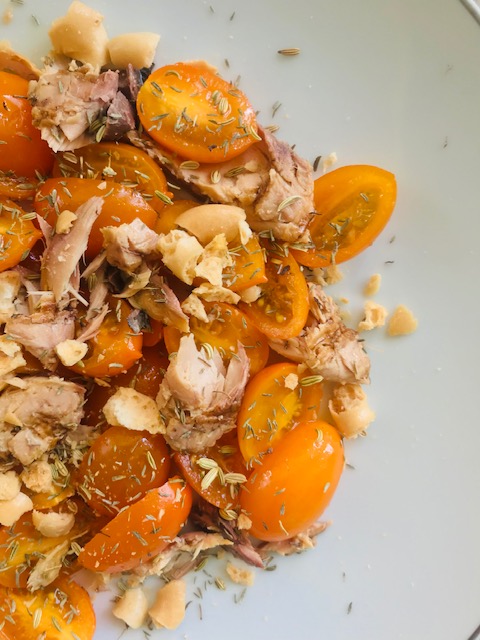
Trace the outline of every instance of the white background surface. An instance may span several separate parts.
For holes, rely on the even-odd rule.
[[[479,472],[480,426],[478,418],[480,339],[479,277],[480,273],[480,27],[456,0],[211,0],[211,4],[202,0],[150,1],[91,0],[104,14],[110,36],[127,31],[158,31],[162,36],[157,63],[196,58],[209,59],[230,80],[241,74],[241,86],[260,113],[260,122],[280,124],[279,136],[294,144],[309,159],[336,151],[340,164],[359,163],[377,164],[396,173],[399,190],[398,205],[392,221],[371,249],[343,268],[346,278],[334,291],[349,298],[352,315],[358,320],[363,302],[361,290],[371,273],[380,272],[384,281],[376,300],[391,309],[401,302],[412,308],[419,319],[419,332],[409,337],[386,340],[382,331],[366,337],[372,362],[372,383],[369,396],[378,416],[366,439],[347,445],[348,460],[356,469],[347,469],[326,516],[334,521],[313,552],[280,561],[276,572],[259,574],[240,605],[232,600],[242,589],[231,585],[223,593],[208,584],[201,601],[193,595],[184,625],[177,631],[152,633],[152,638],[202,640],[279,640],[324,638],[328,640],[465,640],[480,622],[480,552]],[[24,6],[13,6],[14,22],[0,26],[0,38],[9,38],[19,51],[38,56],[48,50],[47,24],[69,4],[59,0],[25,0]],[[97,640],[117,640],[124,627],[108,615],[110,595],[96,600],[99,615]],[[302,53],[293,59],[277,56],[277,49],[300,46]],[[126,640],[144,639],[143,633],[127,631],[121,637]],[[270,114],[276,100],[282,103],[273,121]],[[223,569],[207,566],[213,576],[223,576]],[[203,586],[208,577],[198,573],[196,586]]]

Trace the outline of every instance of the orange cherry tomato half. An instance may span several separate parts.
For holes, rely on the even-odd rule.
[[[26,587],[29,576],[39,558],[53,550],[58,545],[73,539],[80,530],[76,524],[69,534],[56,537],[44,537],[33,525],[31,512],[24,514],[12,527],[0,527],[0,548],[6,551],[2,555],[2,559],[5,563],[0,572],[0,585],[5,587],[22,588]]]
[[[124,373],[140,359],[142,355],[143,334],[133,334],[128,322],[128,317],[131,311],[130,305],[120,298],[117,302],[110,303],[115,305],[105,318],[97,335],[88,342],[89,350],[84,358],[76,364],[68,368],[84,376],[100,378],[107,376],[111,377]]]
[[[184,477],[194,490],[208,502],[222,510],[233,509],[238,506],[238,489],[246,475],[247,471],[237,443],[237,437],[235,431],[230,431],[211,447],[201,454],[193,454],[185,452],[174,452],[173,459],[180,469]],[[217,465],[219,470],[208,477],[206,475]]]
[[[240,292],[252,286],[262,284],[267,282],[267,277],[265,271],[265,262],[263,250],[256,236],[253,234],[246,244],[234,246],[230,242],[229,251],[233,261],[233,266],[224,268],[223,275],[226,276],[224,282],[224,286],[235,292]]]
[[[314,200],[317,213],[308,227],[315,247],[306,251],[292,249],[293,254],[299,263],[311,267],[323,267],[336,263],[340,263],[352,258],[371,245],[386,225],[393,211],[396,200],[396,181],[393,174],[378,167],[366,165],[351,165],[334,170],[318,178],[314,184]]]
[[[211,71],[205,66],[194,63],[177,63],[159,68],[150,75],[140,89],[137,100],[137,110],[142,125],[152,138],[171,151],[189,160],[208,163],[219,162],[235,157],[244,151],[258,139],[255,113],[246,96],[238,89]]]
[[[0,272],[12,268],[28,256],[29,251],[42,236],[42,234],[33,224],[31,220],[32,214],[24,212],[17,204],[10,200],[0,200]]]
[[[192,490],[181,478],[172,478],[159,488],[148,491],[145,496],[122,511],[88,542],[79,556],[79,562],[83,566],[94,571],[113,573],[129,570],[147,561],[162,551],[178,533],[187,519],[192,503]]]
[[[164,484],[168,478],[170,465],[169,451],[162,435],[153,435],[143,431],[134,431],[121,427],[111,427],[96,439],[90,449],[85,455],[76,475],[78,492],[89,506],[97,512],[106,515],[115,515],[124,507],[143,497],[147,491]]]
[[[69,177],[106,180],[117,182],[140,193],[158,213],[163,210],[172,195],[169,191],[166,178],[160,166],[145,152],[131,145],[115,142],[102,142],[95,144],[88,145],[77,150],[57,153],[52,172],[52,177]]]
[[[253,375],[264,367],[269,357],[269,348],[267,340],[242,312],[235,307],[226,303],[214,302],[204,302],[204,306],[210,320],[207,324],[192,316],[190,320],[190,330],[193,334],[197,345],[208,344],[212,347],[217,349],[223,358],[230,359],[238,350],[238,341],[243,345],[250,362],[250,374]],[[165,326],[164,331],[165,345],[169,353],[176,352],[180,344],[181,332],[172,326]]]
[[[302,271],[289,251],[285,256],[283,251],[275,250],[268,244],[266,270],[267,282],[260,286],[263,294],[254,302],[250,303],[240,302],[238,306],[253,324],[269,339],[287,339],[297,336],[305,326],[309,312],[308,289]]]
[[[142,357],[127,371],[118,375],[111,381],[110,386],[95,386],[87,397],[85,405],[85,412],[84,423],[93,426],[104,421],[102,409],[109,398],[115,393],[119,387],[131,387],[140,393],[156,398],[162,380],[169,363],[168,357],[161,352],[157,347],[142,348]]]
[[[180,214],[190,209],[199,205],[199,203],[192,200],[184,199],[174,200],[173,204],[163,210],[160,214],[154,228],[155,232],[159,234],[167,234],[171,231],[177,228],[176,220]]]
[[[279,363],[268,366],[253,377],[247,385],[237,418],[238,441],[243,457],[249,468],[262,463],[265,455],[275,449],[277,443],[299,421],[313,421],[319,419],[323,388],[318,376],[311,375],[308,371],[301,374],[298,373],[298,365],[290,363]]]
[[[150,318],[150,331],[145,330],[141,333],[143,333],[143,345],[146,347],[151,347],[155,346],[162,341],[163,337],[163,330],[164,326],[162,322]]]
[[[0,587],[0,640],[69,640],[92,640],[95,632],[96,622],[95,614],[89,595],[85,589],[69,578],[64,577],[56,579],[52,584],[32,592],[22,589]]]
[[[276,445],[271,455],[265,459],[262,465],[253,470],[240,497],[241,506],[253,523],[249,533],[261,540],[270,541],[285,540],[302,532],[319,518],[329,503],[337,487],[344,465],[344,453],[340,436],[334,427],[323,421],[300,423],[283,437]]]
[[[51,493],[46,492],[36,493],[24,491],[28,494],[32,501],[34,510],[49,510],[63,502],[68,498],[74,495],[75,490],[71,483],[67,482],[64,486],[59,486]]]
[[[37,174],[43,176],[48,174],[52,166],[54,157],[53,153],[46,142],[41,139],[40,131],[32,124],[31,105],[27,98],[28,90],[28,81],[14,74],[0,71],[0,194],[7,197],[20,199],[33,197],[38,180]]]
[[[130,223],[136,218],[140,219],[150,228],[154,228],[157,218],[157,213],[140,194],[137,190],[118,183],[101,180],[74,178],[53,178],[45,181],[38,190],[36,194],[34,204],[36,212],[43,217],[53,226],[56,220],[58,213],[66,209],[74,211],[83,203],[91,197],[99,196],[104,198],[104,203],[100,214],[94,223],[90,234],[86,254],[87,258],[92,259],[103,249],[103,236],[100,229],[106,226],[118,226],[123,223]]]

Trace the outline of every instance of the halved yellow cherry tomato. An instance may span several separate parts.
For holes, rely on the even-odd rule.
[[[103,248],[103,236],[100,229],[106,226],[118,226],[123,223],[130,223],[137,217],[150,228],[154,228],[157,218],[157,213],[139,193],[134,189],[118,183],[101,180],[74,178],[53,178],[45,181],[36,193],[34,205],[36,211],[54,227],[58,213],[66,209],[74,211],[92,196],[104,197],[104,202],[100,214],[94,223],[89,237],[86,255],[89,259],[93,259]]]
[[[0,199],[0,273],[15,266],[28,255],[30,249],[34,246],[38,239],[42,237],[42,233],[34,226],[31,220],[32,214],[24,212],[17,204],[10,200],[4,200]]]
[[[178,477],[171,479],[159,488],[148,491],[144,497],[124,509],[87,543],[79,557],[79,562],[86,568],[96,571],[115,573],[129,570],[149,560],[162,551],[178,533],[187,519],[192,503],[192,492],[190,486]]]
[[[238,351],[238,341],[243,345],[250,362],[250,374],[253,375],[264,367],[268,359],[269,353],[268,341],[246,316],[234,306],[225,303],[213,302],[204,302],[204,306],[209,318],[209,322],[205,323],[194,317],[190,317],[190,330],[193,334],[197,345],[208,344],[219,351],[222,357],[229,359]],[[169,353],[177,351],[179,346],[181,334],[179,330],[171,326],[165,326],[164,331],[165,345]]]
[[[262,370],[248,382],[237,419],[238,444],[248,467],[261,464],[267,454],[274,450],[277,442],[299,421],[307,421],[318,420],[320,413],[320,404],[324,393],[320,378],[311,374],[308,370],[299,375],[298,365],[284,362],[271,365]]]
[[[95,613],[89,595],[85,589],[69,578],[61,577],[49,585],[33,592],[22,589],[0,587],[0,640],[74,640],[92,640],[95,631],[96,623]]]
[[[255,113],[247,98],[240,90],[211,71],[205,66],[192,63],[178,63],[162,67],[151,74],[140,89],[137,100],[137,109],[141,123],[148,134],[166,148],[189,160],[208,163],[219,162],[235,157],[244,151],[258,139]]]
[[[378,167],[366,165],[353,165],[336,169],[316,179],[314,186],[314,198],[317,214],[310,223],[309,230],[315,247],[306,251],[292,249],[293,254],[299,263],[311,267],[321,267],[343,262],[357,255],[371,244],[385,227],[393,211],[396,200],[396,181],[393,174]]]
[[[169,452],[163,436],[159,434],[153,435],[144,431],[134,431],[121,427],[115,426],[109,428],[96,439],[84,457],[76,475],[78,491],[88,505],[97,512],[109,516],[116,515],[121,509],[143,497],[148,490],[163,485],[168,478],[170,465]]]
[[[88,342],[89,350],[83,359],[69,368],[82,376],[101,378],[107,376],[111,377],[124,373],[140,359],[142,354],[143,335],[133,333],[127,321],[132,308],[122,299],[112,303],[114,307],[105,318],[97,335]]]
[[[305,326],[309,310],[308,293],[307,285],[301,269],[289,251],[285,256],[283,251],[275,250],[268,245],[266,267],[267,283],[259,285],[262,291],[261,295],[255,302],[249,303],[240,302],[238,306],[251,322],[269,339],[287,339],[297,336]]]
[[[344,467],[344,453],[340,436],[334,427],[323,421],[300,423],[284,436],[275,446],[271,455],[264,459],[263,464],[253,470],[240,497],[241,506],[253,523],[249,533],[261,540],[270,541],[285,540],[302,532],[319,518],[329,503],[336,489]]]
[[[177,228],[176,220],[180,214],[192,208],[196,207],[199,203],[192,200],[184,199],[174,200],[173,204],[163,210],[160,214],[155,225],[154,230],[159,234],[167,234],[171,231]]]
[[[161,168],[147,153],[131,145],[114,142],[102,142],[85,146],[77,150],[57,153],[52,172],[52,177],[71,177],[114,181],[139,192],[158,213],[163,210],[173,194],[168,189],[167,181]]]
[[[247,474],[247,470],[238,446],[236,432],[234,430],[227,433],[213,446],[208,448],[201,454],[196,454],[185,452],[174,452],[173,459],[180,469],[184,477],[194,490],[208,502],[221,509],[235,509],[238,505],[238,491]],[[208,472],[217,465],[219,470],[211,482],[204,482]]]
[[[231,242],[229,246],[229,251],[233,261],[233,266],[224,268],[223,275],[226,276],[223,285],[235,292],[240,292],[252,286],[262,284],[267,282],[267,277],[265,271],[265,262],[263,250],[256,236],[252,235],[245,245],[240,245],[234,246]]]
[[[40,131],[32,124],[31,105],[27,98],[28,90],[28,81],[14,74],[0,71],[0,195],[17,199],[33,197],[40,176],[45,176],[51,169],[54,156],[47,143],[41,139]]]

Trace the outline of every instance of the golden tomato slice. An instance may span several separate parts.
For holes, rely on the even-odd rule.
[[[273,452],[251,474],[240,497],[241,506],[253,523],[249,533],[261,540],[270,541],[285,540],[302,532],[319,518],[329,503],[336,489],[344,467],[344,453],[340,436],[334,427],[323,421],[303,422],[284,435],[274,447]]]
[[[131,145],[115,142],[103,142],[89,145],[76,150],[57,153],[52,172],[53,177],[67,177],[97,179],[116,182],[135,190],[159,213],[165,208],[172,196],[162,169],[147,153]]]
[[[293,426],[300,421],[310,421],[319,419],[323,389],[320,377],[312,375],[308,371],[298,374],[298,365],[291,363],[277,363],[264,368],[248,382],[237,418],[238,443],[244,459],[248,467],[261,464],[266,454],[269,454],[276,445]]]
[[[7,270],[15,266],[28,256],[29,251],[42,236],[42,233],[32,224],[32,214],[24,211],[17,204],[10,200],[0,199],[0,272]]]
[[[159,68],[150,75],[140,89],[137,100],[137,109],[140,120],[145,130],[152,138],[171,151],[189,160],[208,163],[221,162],[239,155],[259,139],[257,130],[255,113],[247,98],[240,90],[211,71],[206,66],[193,63],[177,63]]]
[[[292,249],[293,254],[298,262],[308,267],[323,267],[336,263],[340,263],[352,258],[371,245],[386,225],[393,211],[396,200],[396,182],[393,174],[378,167],[366,165],[352,165],[337,169],[317,178],[314,184],[314,198],[317,214],[310,224],[309,229],[314,247],[306,251]]]

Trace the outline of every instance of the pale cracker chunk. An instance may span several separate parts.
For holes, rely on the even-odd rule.
[[[240,567],[228,561],[226,568],[227,573],[233,582],[240,584],[244,586],[253,586],[254,582],[254,574],[252,570],[245,568]]]
[[[157,46],[161,37],[158,34],[150,32],[135,32],[122,34],[109,40],[107,47],[110,59],[113,65],[120,69],[126,69],[129,63],[138,69],[144,68],[148,68],[153,64]]]
[[[153,606],[147,611],[155,627],[160,628],[174,629],[178,627],[184,619],[186,603],[186,586],[184,581],[180,580],[172,580],[158,591]]]
[[[155,402],[153,399],[129,387],[120,387],[113,396],[111,396],[103,408],[103,412],[108,423],[113,426],[121,426],[133,430],[145,430],[153,434],[161,432],[163,425],[159,411]]]
[[[365,286],[363,292],[364,295],[368,297],[375,295],[380,290],[381,282],[381,275],[377,273],[371,276]]]
[[[15,471],[10,470],[0,474],[0,501],[8,501],[13,499],[20,493],[21,483],[19,477]]]
[[[32,515],[32,522],[36,529],[45,537],[57,537],[67,535],[73,527],[75,520],[73,513],[61,513],[52,511],[48,512],[33,510]]]
[[[403,305],[399,305],[392,314],[389,321],[387,332],[389,336],[398,336],[407,335],[415,332],[418,326],[418,322],[410,309]]]
[[[387,318],[387,311],[385,307],[372,301],[367,301],[364,306],[364,319],[359,323],[358,328],[359,332],[372,330],[377,327],[384,326]]]
[[[23,514],[32,510],[33,508],[33,502],[26,494],[19,492],[13,499],[9,500],[0,501],[0,524],[9,527],[13,525]]]
[[[343,385],[339,384],[334,387],[331,398],[328,405],[334,424],[342,436],[349,438],[354,438],[363,433],[375,418],[375,413],[369,408],[367,397],[364,391],[360,385],[348,383]]]
[[[88,345],[85,343],[74,339],[70,339],[61,342],[55,346],[55,350],[59,358],[63,365],[68,367],[77,364],[86,354],[88,350]]]
[[[117,602],[113,608],[112,612],[114,616],[127,624],[130,628],[137,629],[143,626],[145,622],[148,610],[148,602],[145,594],[142,588],[139,586],[134,588],[128,589],[124,592],[123,596]]]

